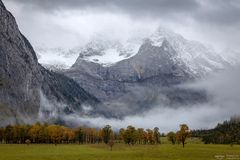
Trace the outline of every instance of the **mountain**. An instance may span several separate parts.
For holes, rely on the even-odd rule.
[[[47,68],[51,70],[58,71],[64,69],[69,69],[73,65],[77,58],[102,65],[102,66],[106,67],[114,65],[119,62],[132,57],[136,55],[144,41],[148,39],[152,44],[153,46],[160,47],[165,39],[169,42],[176,52],[175,60],[182,63],[188,67],[189,71],[196,76],[201,77],[205,76],[208,74],[217,70],[221,70],[230,65],[234,65],[239,62],[236,61],[238,56],[235,51],[225,50],[220,53],[218,53],[213,49],[198,42],[185,39],[184,37],[167,29],[158,27],[160,28],[148,37],[144,39],[142,38],[133,38],[123,41],[112,39],[104,38],[104,35],[93,36],[88,43],[81,47],[77,47],[72,49],[54,48],[50,48],[38,47],[36,48],[38,55],[39,62]]]
[[[23,36],[19,30],[15,20],[11,13],[7,11],[1,0],[0,1],[0,83],[0,126],[6,125],[10,123],[29,123],[39,121],[55,121],[66,114],[74,113],[80,116],[85,114],[84,107],[90,106],[94,109],[100,102],[99,100],[87,92],[71,79],[63,75],[56,73],[47,70],[38,63],[38,60],[34,50],[28,40]]]
[[[213,72],[224,69],[226,67],[232,65],[233,57],[227,58],[221,56],[212,49],[198,42],[188,40],[180,35],[168,30],[160,28],[150,36],[145,39],[129,40],[125,41],[111,40],[107,40],[103,37],[95,38],[82,47],[72,49],[50,48],[37,48],[37,55],[29,42],[20,32],[13,16],[6,9],[0,0],[0,119],[1,125],[5,125],[9,123],[29,123],[39,121],[66,123],[77,117],[92,116],[97,116],[102,115],[106,117],[122,118],[127,115],[131,115],[143,112],[157,106],[171,107],[173,108],[192,105],[207,102],[209,97],[205,91],[195,89],[183,88],[182,84],[195,81]]]
[[[108,108],[104,110],[110,112],[112,116],[120,117],[129,114],[134,114],[145,110],[157,105],[163,106],[178,107],[184,105],[190,105],[198,103],[206,102],[208,98],[205,92],[187,89],[178,86],[182,84],[196,80],[209,74],[216,71],[221,70],[230,65],[227,61],[211,49],[198,42],[187,40],[180,35],[164,29],[159,29],[156,33],[145,39],[139,48],[138,52],[124,59],[120,59],[110,65],[106,65],[98,61],[94,61],[81,55],[80,55],[75,63],[71,68],[64,71],[65,75],[72,78],[82,86],[86,90],[102,101]],[[84,55],[95,55],[97,54],[90,49]],[[105,52],[100,52],[99,56],[104,56]]]
[[[54,71],[58,71],[64,69],[69,69],[75,62],[78,57],[80,57],[85,60],[93,62],[98,63],[104,66],[108,66],[125,59],[129,58],[137,53],[138,50],[140,46],[141,39],[136,40],[134,39],[129,39],[124,41],[104,39],[101,35],[100,35],[92,37],[92,38],[88,43],[81,47],[77,47],[70,49],[58,48],[36,47],[36,51],[39,63],[41,63],[44,67]]]
[[[160,28],[150,37],[149,38],[153,46],[160,47],[162,44],[166,39],[176,52],[175,58],[176,60],[177,61],[186,65],[191,73],[199,76],[203,76],[214,71],[224,69],[225,67],[230,65],[230,63],[224,59],[221,55],[221,54],[216,53],[211,47],[207,47],[199,42],[195,41],[188,40],[183,37],[182,36],[171,31],[166,29]]]
[[[57,70],[66,69],[70,68],[75,62],[77,58],[79,55],[79,48],[70,49],[56,48],[38,47],[36,47],[36,51],[38,59],[38,62],[46,68],[50,70],[57,71]]]
[[[110,66],[116,63],[125,59],[127,59],[135,55],[139,49],[140,45],[138,41],[129,39],[125,41],[115,40],[111,40],[100,38],[95,37],[88,43],[83,47],[81,49],[79,52],[79,57],[85,60],[96,63],[100,64],[103,66]]]

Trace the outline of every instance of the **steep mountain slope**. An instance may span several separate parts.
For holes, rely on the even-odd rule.
[[[12,123],[22,123],[33,122],[39,120],[46,120],[55,119],[59,116],[58,113],[67,114],[74,112],[80,115],[84,112],[82,106],[84,105],[95,106],[99,103],[98,99],[88,93],[72,80],[66,77],[47,70],[39,64],[35,53],[32,47],[28,41],[20,32],[13,16],[6,9],[1,0],[0,1],[0,77],[1,81],[0,92],[0,126]]]

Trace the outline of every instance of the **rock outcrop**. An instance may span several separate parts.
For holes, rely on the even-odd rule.
[[[15,19],[10,12],[7,11],[1,0],[0,1],[0,78],[1,82],[0,89],[0,126],[12,123],[31,123],[40,120],[41,116],[45,120],[54,120],[56,117],[56,113],[67,114],[76,113],[80,115],[83,113],[82,105],[87,105],[95,107],[99,103],[98,99],[88,93],[75,82],[71,79],[64,76],[47,70],[39,64],[33,48],[29,42],[19,30]],[[47,104],[42,100],[47,98],[48,104]],[[59,108],[59,104],[61,104],[61,108]]]

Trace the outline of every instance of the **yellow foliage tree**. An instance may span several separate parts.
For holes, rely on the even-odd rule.
[[[47,129],[49,137],[52,143],[54,143],[56,145],[62,141],[63,139],[63,134],[64,130],[63,127],[56,125],[49,125]]]
[[[176,134],[176,140],[180,143],[182,143],[183,149],[186,143],[185,142],[188,137],[190,137],[190,132],[189,128],[186,124],[182,124],[180,125],[180,129]]]

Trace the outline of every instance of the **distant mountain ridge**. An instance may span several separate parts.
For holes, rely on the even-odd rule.
[[[56,48],[36,47],[36,51],[38,56],[39,63],[40,63],[47,68],[54,70],[68,69],[69,68],[73,65],[77,58],[80,57],[86,60],[93,62],[98,63],[104,66],[107,66],[112,65],[122,60],[129,58],[137,53],[138,50],[140,46],[140,42],[137,42],[132,40],[128,40],[125,42],[121,42],[117,40],[110,40],[98,38],[94,38],[96,39],[93,39],[88,43],[82,47],[78,47],[71,49]]]
[[[154,40],[150,38],[146,39],[140,47],[138,53],[128,58],[115,63],[109,66],[105,66],[96,62],[89,61],[80,55],[75,64],[69,69],[64,71],[64,74],[72,78],[82,86],[86,90],[98,98],[109,107],[108,109],[112,115],[117,108],[119,110],[116,115],[121,117],[125,114],[134,114],[143,110],[149,109],[155,105],[168,105],[173,107],[203,102],[207,100],[205,93],[201,91],[188,90],[177,87],[178,85],[195,80],[209,71],[197,69],[202,72],[194,72],[189,64],[179,57],[179,52],[172,43],[172,37],[161,38],[161,43],[156,44]],[[219,69],[226,64],[223,60],[222,66],[213,68],[212,71]],[[121,112],[121,108],[125,108],[122,114]]]
[[[108,40],[103,37],[90,40],[85,46],[72,49],[69,50],[57,48],[55,49],[37,49],[37,52],[40,56],[40,62],[45,66],[54,70],[65,69],[69,69],[73,65],[77,58],[77,57],[87,61],[99,64],[105,67],[114,65],[119,62],[132,57],[137,54],[144,41],[149,40],[153,46],[160,47],[163,41],[166,40],[169,42],[177,54],[175,56],[176,61],[183,63],[187,66],[192,73],[199,76],[203,76],[214,71],[223,69],[227,66],[234,65],[240,62],[233,58],[237,55],[233,51],[227,50],[223,51],[230,54],[224,54],[218,53],[211,48],[206,46],[199,42],[185,39],[184,37],[167,29],[159,27],[156,31],[149,36],[144,39],[137,39],[124,41],[116,40]],[[47,58],[46,54],[50,55],[55,58],[52,62],[51,59]]]

